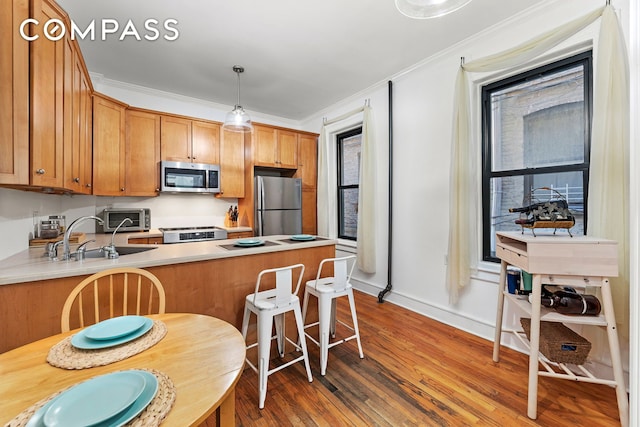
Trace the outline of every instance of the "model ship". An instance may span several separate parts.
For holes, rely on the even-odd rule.
[[[546,190],[555,192],[555,196],[545,201],[536,201],[522,207],[514,208],[510,208],[508,212],[515,213],[520,213],[520,217],[514,221],[520,226],[523,234],[525,228],[530,229],[535,237],[535,229],[540,228],[553,228],[555,233],[557,229],[567,229],[568,233],[572,237],[570,230],[575,224],[575,218],[569,209],[566,199],[558,192],[548,187],[543,187],[532,190],[529,200],[531,200],[536,190]]]

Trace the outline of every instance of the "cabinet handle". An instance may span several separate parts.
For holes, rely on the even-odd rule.
[[[124,189],[126,188],[122,187],[121,186],[120,191],[124,192],[126,190]]]
[[[87,188],[91,188],[93,186],[91,184],[87,184],[85,185]]]
[[[78,183],[80,182],[80,178],[78,177],[77,177],[73,179],[73,182]]]
[[[155,192],[160,192],[160,190],[161,189],[157,188],[156,187]]]
[[[41,168],[39,169],[38,170],[37,168],[36,173],[40,175],[44,175],[45,174],[45,170]]]

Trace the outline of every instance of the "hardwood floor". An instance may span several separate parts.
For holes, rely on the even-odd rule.
[[[380,305],[375,297],[356,292],[356,304],[365,359],[359,359],[355,340],[330,349],[326,376],[320,377],[318,347],[307,340],[314,381],[308,384],[302,362],[269,376],[265,409],[258,409],[257,374],[249,368],[245,370],[236,389],[236,421],[239,426],[458,426],[478,425],[499,426],[619,426],[615,389],[606,386],[540,377],[539,382],[537,421],[527,418],[527,356],[502,346],[500,363],[492,362],[493,343],[427,318],[387,302]],[[339,304],[339,318],[348,317],[346,301]]]

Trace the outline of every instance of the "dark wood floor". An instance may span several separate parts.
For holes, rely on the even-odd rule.
[[[236,389],[236,421],[239,426],[455,426],[479,425],[500,426],[619,426],[615,389],[606,386],[540,377],[539,384],[537,421],[527,418],[527,355],[502,347],[500,363],[492,362],[493,343],[427,318],[387,302],[379,304],[374,297],[357,292],[356,303],[365,358],[359,358],[354,340],[331,349],[326,377],[320,376],[318,348],[310,342],[309,348],[313,382],[308,384],[302,362],[269,376],[265,409],[258,409],[257,374],[249,369],[245,370]],[[346,304],[341,303],[338,311],[344,319]]]

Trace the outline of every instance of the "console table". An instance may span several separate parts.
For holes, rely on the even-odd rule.
[[[497,232],[496,237],[496,256],[501,259],[501,265],[493,356],[493,361],[498,362],[502,331],[503,312],[505,298],[531,317],[530,335],[528,341],[523,332],[511,330],[529,349],[528,418],[537,419],[537,397],[538,375],[608,385],[615,388],[622,427],[627,427],[629,422],[628,401],[621,362],[620,351],[610,287],[608,278],[618,276],[618,263],[617,242],[585,236],[547,235],[530,235],[519,232]],[[614,376],[613,380],[598,378],[582,366],[578,366],[579,374],[562,363],[551,362],[539,353],[540,321],[547,321],[606,327]],[[602,313],[597,316],[573,316],[563,315],[535,303],[531,304],[523,296],[509,294],[506,289],[506,272],[509,264],[532,274],[532,301],[540,301],[542,284],[570,286],[577,288],[595,287],[600,289],[602,304]],[[544,368],[539,370],[539,363]]]

